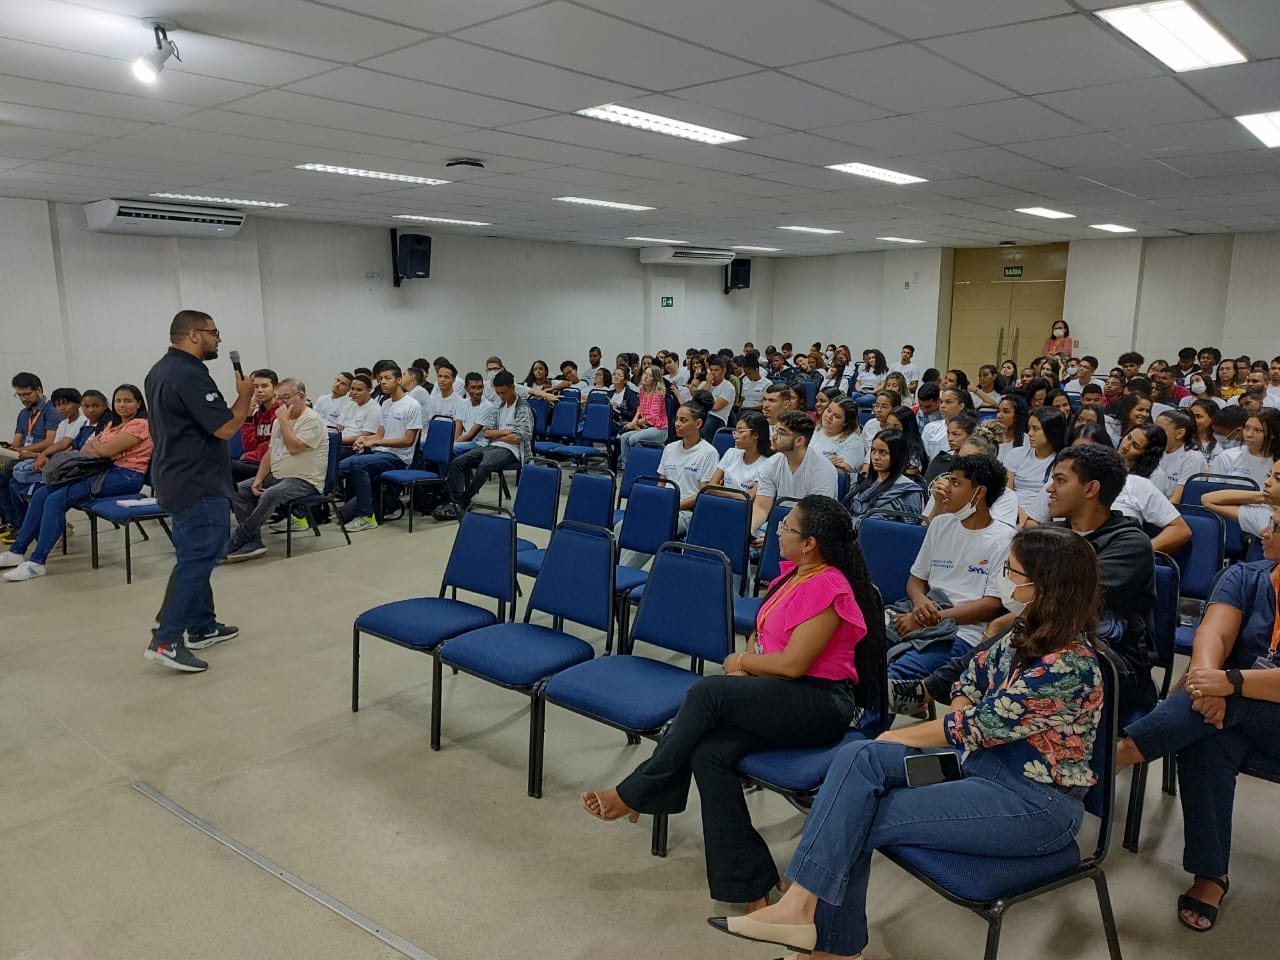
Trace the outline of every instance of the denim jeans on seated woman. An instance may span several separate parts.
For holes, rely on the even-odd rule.
[[[24,554],[34,539],[37,544],[30,560],[43,565],[65,526],[67,513],[70,508],[83,505],[96,498],[128,496],[140,492],[145,478],[141,473],[113,466],[102,477],[102,486],[96,497],[92,489],[98,477],[86,478],[64,486],[52,488],[42,484],[36,487],[22,527],[11,549],[13,553]]]

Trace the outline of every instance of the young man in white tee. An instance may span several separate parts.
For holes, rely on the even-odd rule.
[[[493,385],[500,402],[498,407],[489,411],[478,441],[484,444],[454,458],[449,468],[447,481],[451,501],[436,508],[432,517],[437,520],[457,520],[493,472],[521,465],[530,456],[534,425],[534,416],[527,402],[516,393],[513,374],[504,370],[495,375]]]
[[[380,421],[377,431],[371,436],[356,437],[352,444],[353,455],[344,460],[339,467],[339,478],[346,482],[351,499],[344,505],[341,519],[347,520],[343,528],[348,532],[358,532],[377,527],[373,499],[372,480],[389,470],[406,468],[411,465],[423,425],[422,406],[402,389],[400,378],[404,375],[399,367],[386,367],[377,375],[385,398],[380,410]]]
[[[468,402],[467,398],[455,389],[457,373],[456,367],[451,363],[437,365],[436,372],[437,378],[436,385],[427,408],[430,412],[423,424],[426,429],[431,416],[447,416],[455,419],[455,441],[463,431],[461,417]]]
[[[592,346],[589,350],[589,363],[585,378],[588,386],[593,385],[595,381],[595,376],[597,372],[603,368],[601,363],[602,359],[602,352],[599,346]]]
[[[464,396],[458,412],[459,433],[454,445],[455,456],[482,445],[478,442],[490,413],[495,407],[484,397],[485,385],[482,375],[477,372],[469,372],[464,379]]]
[[[381,421],[381,408],[372,398],[372,383],[369,377],[363,374],[354,374],[349,391],[349,404],[344,410],[340,424],[343,449],[339,456],[343,458],[352,452],[352,446],[357,438],[375,434]]]
[[[704,422],[702,430],[702,437],[709,442],[713,439],[716,431],[726,425],[737,397],[737,392],[732,383],[725,378],[725,361],[719,356],[713,355],[708,359],[707,366],[708,377],[707,390],[712,394],[713,405]]]
[[[351,402],[349,395],[354,374],[343,371],[335,376],[331,386],[331,393],[321,396],[313,401],[313,410],[322,417],[329,429],[338,429],[341,425],[343,415]]]
[[[914,362],[915,349],[913,345],[907,344],[901,348],[900,362],[890,365],[889,372],[898,372],[902,374],[907,383],[909,394],[914,395],[920,379],[920,372],[918,367]],[[908,399],[903,397],[904,402]]]
[[[742,412],[761,410],[766,389],[771,385],[771,381],[763,376],[761,371],[758,357],[754,354],[745,355],[742,362],[743,374],[741,385],[742,392],[740,408]]]
[[[690,375],[689,369],[681,364],[678,357],[674,354],[668,354],[663,363],[664,372],[668,383],[675,392],[679,403],[688,402],[691,398],[691,392],[688,387]]]
[[[798,411],[787,411],[779,415],[774,433],[774,450],[782,456],[772,458],[768,469],[761,474],[752,508],[751,530],[757,530],[766,522],[776,501],[785,498],[800,499],[807,495],[816,494],[836,498],[838,488],[838,477],[836,469],[826,457],[807,456],[815,425],[806,414]]]
[[[1093,376],[1097,369],[1099,361],[1096,357],[1089,355],[1081,358],[1078,362],[1076,377],[1068,381],[1063,388],[1066,393],[1079,395],[1083,393],[1083,388],[1093,382]]]
[[[426,371],[416,366],[410,366],[404,370],[399,379],[399,383],[405,394],[417,402],[420,406],[424,425],[431,415],[432,403],[432,393],[427,390],[424,385],[427,381]]]
[[[991,456],[960,456],[952,462],[950,497],[965,499],[966,506],[960,510],[933,518],[909,575],[906,594],[914,610],[898,617],[894,627],[901,640],[911,645],[892,659],[888,670],[891,680],[925,679],[953,657],[961,657],[980,642],[985,625],[1003,611],[998,586],[1015,528],[994,519],[989,510],[1007,486],[1007,470]],[[925,636],[912,641],[913,634],[934,629],[944,620],[954,620],[957,625],[954,636],[929,642]],[[927,596],[932,589],[945,592],[949,605],[945,607]]]

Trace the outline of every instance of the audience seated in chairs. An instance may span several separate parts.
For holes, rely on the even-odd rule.
[[[1277,595],[1280,590],[1280,511],[1274,511],[1263,533],[1264,560],[1230,566],[1216,584],[1195,637],[1189,668],[1175,691],[1142,719],[1128,725],[1117,751],[1118,768],[1176,752],[1184,830],[1183,868],[1194,877],[1191,888],[1177,900],[1178,919],[1198,933],[1212,929],[1229,888],[1228,871],[1231,846],[1233,801],[1237,776],[1251,754],[1262,754],[1274,764],[1280,760],[1280,669],[1280,623],[1276,621]]]
[[[10,489],[17,498],[31,499],[36,486],[43,483],[43,470],[50,457],[65,450],[79,450],[94,434],[106,410],[105,398],[97,391],[88,391],[88,403],[82,413],[82,394],[74,388],[65,387],[55,389],[49,397],[60,418],[53,443],[45,448],[32,459],[21,459],[14,462]],[[16,529],[7,534],[0,534],[0,541],[11,544],[16,538]]]
[[[639,394],[625,388],[625,379],[622,399],[618,408],[619,418],[624,418],[627,410],[631,410],[631,416],[622,420],[619,436],[619,470],[625,469],[633,445],[644,442],[666,444],[669,428],[666,401],[667,386],[657,366],[651,365],[642,371]],[[622,372],[615,371],[615,378]],[[615,390],[619,385],[615,379]]]
[[[355,438],[352,443],[352,454],[339,465],[339,478],[347,483],[349,498],[342,508],[341,519],[347,532],[358,532],[377,527],[373,497],[373,481],[387,470],[407,468],[412,464],[417,447],[419,435],[424,428],[421,405],[405,393],[400,382],[402,372],[397,365],[383,366],[377,376],[384,396],[380,411],[379,425],[375,433]]]
[[[438,520],[457,520],[492,473],[513,467],[518,467],[530,457],[534,428],[534,416],[529,404],[517,394],[513,376],[505,370],[495,374],[493,385],[500,405],[487,412],[484,428],[475,440],[482,445],[455,457],[449,467],[447,478],[450,501],[436,508],[432,516]]]
[[[862,608],[875,609],[870,577],[845,512],[831,497],[809,496],[800,501],[778,528],[783,573],[770,585],[746,652],[727,656],[723,676],[704,677],[691,688],[673,722],[648,759],[613,789],[583,792],[581,801],[590,814],[605,820],[681,812],[687,803],[691,778],[696,779],[701,802],[708,883],[712,899],[760,906],[779,879],[768,845],[752,827],[736,764],[747,753],[770,748],[822,746],[840,741],[855,716],[854,648],[870,630],[881,630],[880,624],[864,622]]]
[[[253,371],[250,376],[254,386],[254,399],[251,414],[242,427],[240,433],[243,451],[240,457],[231,463],[233,481],[237,482],[256,477],[258,466],[270,443],[271,430],[277,403],[275,393],[279,380],[275,371],[264,368]]]
[[[876,511],[920,514],[924,492],[920,484],[904,472],[907,464],[907,445],[901,431],[894,429],[879,430],[869,443],[868,468],[864,476],[846,494],[844,504],[856,521]]]
[[[125,497],[138,494],[144,484],[153,449],[142,391],[132,384],[121,384],[113,393],[111,421],[99,435],[89,440],[79,451],[80,457],[105,461],[110,465],[95,475],[56,486],[41,484],[35,490],[23,524],[9,550],[0,555],[0,567],[13,568],[3,575],[5,580],[19,582],[46,575],[46,559],[63,533],[69,508],[84,505],[96,497]],[[24,557],[33,541],[35,548],[29,560]]]
[[[20,372],[11,379],[15,397],[23,407],[17,416],[14,435],[0,456],[0,517],[6,536],[17,531],[22,525],[26,510],[24,501],[16,492],[12,477],[17,464],[25,460],[33,460],[56,441],[57,429],[61,419],[52,401],[44,396],[42,380],[31,372]]]
[[[225,549],[227,561],[234,563],[261,556],[268,551],[261,539],[261,527],[277,510],[290,501],[323,491],[328,467],[328,431],[322,416],[307,406],[304,383],[295,378],[286,378],[279,383],[276,392],[277,404],[269,446],[253,479],[240,481],[233,494],[232,507],[239,525],[231,535]],[[307,521],[289,517],[286,522],[295,524],[295,529],[307,530]]]
[[[1084,818],[1083,796],[1096,780],[1091,765],[1103,702],[1103,684],[1095,641],[1097,570],[1092,552],[1080,538],[1056,528],[1032,528],[1017,533],[999,578],[1000,592],[1020,614],[1012,633],[972,659],[949,693],[950,711],[936,720],[886,732],[875,740],[850,743],[837,754],[806,822],[804,833],[786,874],[792,883],[779,902],[742,917],[712,918],[713,926],[740,937],[790,946],[820,957],[857,957],[867,944],[866,905],[872,854],[880,846],[911,845],[988,856],[1038,856],[1070,845]],[[909,789],[904,770],[906,758],[938,749],[962,751],[964,779],[934,784],[926,789]]]
[[[764,525],[775,503],[783,498],[800,499],[811,494],[837,498],[838,482],[836,469],[826,457],[808,455],[815,428],[813,421],[804,413],[792,410],[780,415],[774,434],[774,448],[778,456],[771,458],[767,469],[761,472],[752,507],[751,529],[756,530]]]

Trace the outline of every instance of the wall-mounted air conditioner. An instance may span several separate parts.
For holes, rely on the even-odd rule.
[[[641,248],[639,252],[640,262],[644,264],[671,264],[691,266],[696,265],[722,266],[731,262],[735,256],[734,251],[725,249],[692,247],[658,246]]]
[[[207,206],[179,205],[146,201],[106,199],[83,205],[89,231],[154,236],[193,238],[224,238],[234,236],[244,223],[245,215],[235,209]]]

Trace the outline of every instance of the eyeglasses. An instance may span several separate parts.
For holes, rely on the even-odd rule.
[[[786,532],[799,535],[803,532],[797,528],[790,526],[787,521],[783,521],[778,524],[777,529],[778,533]]]
[[[1003,567],[1003,575],[1007,578],[1010,572],[1015,573],[1022,577],[1029,579],[1029,575],[1025,572],[1012,567],[1010,563],[1006,562]]]
[[[276,397],[283,403],[290,403],[298,396],[295,394],[286,394],[277,392]]]
[[[1263,529],[1263,533],[1266,535],[1273,536],[1280,532],[1280,521],[1272,519]]]
[[[791,437],[795,436],[794,432],[780,428],[775,431],[775,438],[779,439],[786,437]]]
[[[194,328],[192,332],[203,333],[208,333],[213,335],[215,339],[221,339],[220,331],[215,327],[213,328]]]

